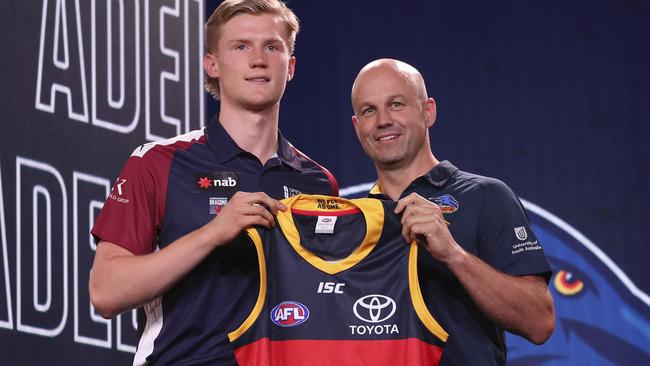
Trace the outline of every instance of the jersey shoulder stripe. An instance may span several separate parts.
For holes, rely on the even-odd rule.
[[[142,157],[148,152],[154,148],[163,146],[170,147],[176,147],[182,149],[186,149],[194,142],[200,141],[204,141],[205,137],[205,128],[196,130],[164,140],[151,142],[141,145],[132,152],[131,157]]]

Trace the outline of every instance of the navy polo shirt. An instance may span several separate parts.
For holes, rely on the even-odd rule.
[[[467,251],[501,272],[513,275],[542,275],[548,283],[551,272],[546,256],[531,227],[522,205],[510,188],[498,180],[461,171],[448,161],[442,161],[426,174],[414,180],[405,190],[400,198],[414,192],[438,205],[449,224],[449,229],[455,241]],[[420,282],[426,305],[450,335],[440,365],[505,365],[506,351],[503,330],[496,327],[474,303],[455,276],[442,264],[425,251],[420,251],[418,261]],[[381,192],[381,188],[378,184],[370,190],[370,197],[388,199]]]
[[[163,248],[182,236],[199,228],[215,217],[237,191],[253,192],[262,191],[276,199],[283,199],[300,193],[338,195],[338,188],[334,177],[325,169],[300,152],[279,134],[277,154],[263,164],[252,154],[239,148],[215,117],[205,128],[167,140],[145,144],[137,148],[128,160],[106,201],[92,231],[96,239],[115,243],[140,256]],[[141,336],[134,364],[236,365],[234,355],[226,335],[232,326],[240,324],[250,311],[256,300],[259,274],[256,251],[249,245],[242,245],[238,240],[218,248],[163,296],[144,306],[146,316],[139,316]]]

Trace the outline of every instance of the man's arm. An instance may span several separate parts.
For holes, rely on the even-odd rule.
[[[435,259],[443,262],[456,277],[480,309],[497,325],[511,332],[522,336],[531,342],[537,344],[544,343],[551,335],[555,326],[553,300],[543,278],[535,275],[523,276],[513,276],[499,272],[480,259],[465,251],[453,238],[438,206],[414,193],[398,201],[395,213],[402,213],[402,234],[407,241],[418,240]]]
[[[99,241],[89,282],[90,298],[99,314],[106,318],[114,316],[124,311],[141,306],[163,294],[211,253],[214,248],[225,244],[232,240],[244,230],[255,225],[270,227],[275,225],[274,215],[280,210],[286,209],[283,205],[262,192],[252,193],[237,192],[224,207],[219,215],[202,227],[183,236],[161,250],[145,255],[137,256],[119,245],[105,241]]]

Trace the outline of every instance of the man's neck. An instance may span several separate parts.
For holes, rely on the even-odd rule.
[[[223,127],[239,147],[248,152],[256,156],[263,165],[278,151],[278,133],[279,105],[275,106],[271,109],[260,112],[256,112],[240,109],[236,109],[224,107],[223,103],[219,115],[219,120]]]
[[[440,162],[431,154],[428,155],[406,166],[392,169],[386,169],[375,164],[377,170],[379,185],[382,193],[393,201],[398,201],[405,189],[417,178],[425,174],[435,167]]]

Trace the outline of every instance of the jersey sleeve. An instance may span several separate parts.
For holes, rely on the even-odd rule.
[[[529,220],[521,203],[512,190],[503,183],[497,180],[492,180],[484,186],[479,223],[479,257],[499,271],[513,275],[525,275],[536,274],[545,277],[547,283],[550,278],[551,270],[541,244],[538,240],[531,228]]]
[[[160,182],[164,177],[157,170],[150,160],[133,152],[114,184],[94,225],[91,232],[97,241],[101,240],[110,242],[123,247],[136,255],[141,255],[153,252],[155,248],[155,240],[163,215],[166,182]]]

